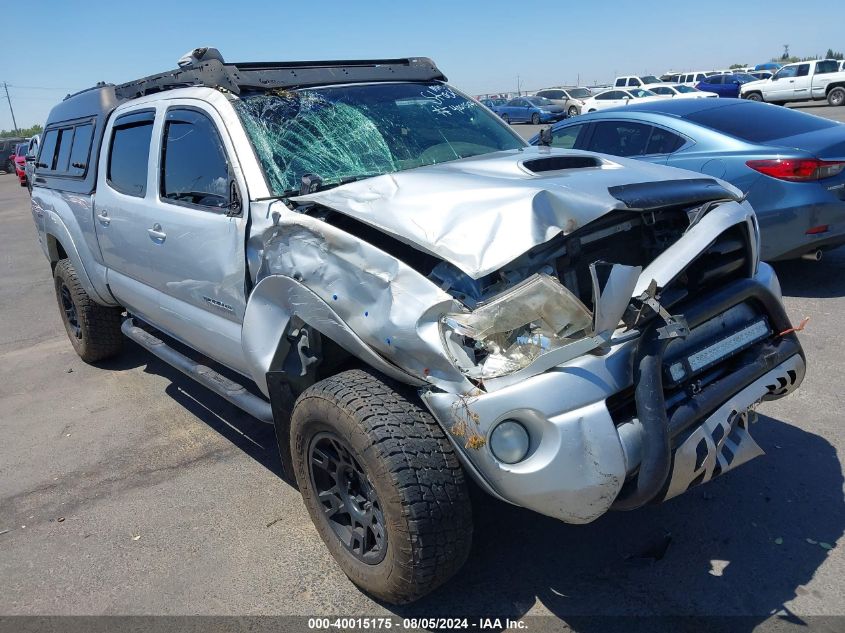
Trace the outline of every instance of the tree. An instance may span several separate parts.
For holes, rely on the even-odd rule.
[[[734,69],[745,68],[749,66],[746,64],[737,63],[729,66],[729,69],[733,70]]]
[[[36,124],[29,128],[14,130],[0,130],[0,138],[19,137],[30,137],[36,134],[40,134],[43,130],[43,126]]]

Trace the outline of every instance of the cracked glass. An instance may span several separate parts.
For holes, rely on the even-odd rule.
[[[364,178],[488,153],[525,147],[525,143],[501,121],[475,101],[442,83],[391,83],[357,85],[295,90],[276,90],[244,95],[234,103],[265,172],[273,195],[298,194],[303,175],[319,176],[323,186],[340,184]]]

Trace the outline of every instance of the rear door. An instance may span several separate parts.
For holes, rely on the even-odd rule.
[[[149,204],[151,160],[151,148],[155,124],[156,108],[150,105],[141,105],[122,110],[108,125],[104,137],[104,146],[100,154],[97,191],[95,195],[95,223],[97,238],[104,263],[108,270],[108,282],[113,294],[129,308],[155,323],[157,319],[157,303],[151,291],[137,292],[136,285],[144,283],[150,268],[150,237],[147,232],[149,226],[146,215]],[[49,144],[49,137],[45,139],[45,149]]]

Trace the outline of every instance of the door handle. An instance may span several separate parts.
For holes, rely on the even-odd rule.
[[[155,223],[152,228],[147,229],[148,234],[150,235],[151,239],[160,243],[164,241],[166,237],[166,233],[162,229],[161,225],[159,223]]]
[[[107,210],[102,210],[97,216],[100,223],[104,226],[108,226],[111,220],[110,219]]]

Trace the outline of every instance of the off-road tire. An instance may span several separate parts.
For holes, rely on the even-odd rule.
[[[54,285],[61,317],[69,338],[76,352],[85,362],[92,363],[112,357],[119,353],[122,347],[123,337],[121,330],[121,309],[102,306],[89,297],[80,283],[76,272],[69,259],[62,259],[56,265],[54,271]],[[63,291],[66,287],[75,312],[76,327],[72,322],[63,305]]]
[[[539,125],[540,123],[540,115],[536,113],[533,113],[531,117],[531,124],[535,125]]]
[[[447,581],[462,567],[470,550],[472,534],[472,514],[467,482],[455,452],[444,432],[423,406],[413,401],[413,393],[404,393],[403,388],[370,371],[357,369],[343,372],[314,384],[299,395],[292,412],[290,434],[294,472],[307,509],[322,539],[346,575],[364,591],[388,603],[401,604],[416,600]],[[368,564],[354,554],[335,532],[326,511],[327,506],[317,498],[311,449],[327,434],[340,438],[365,475],[366,481],[377,497],[386,536],[383,558],[375,564]]]
[[[761,102],[763,101],[762,94],[758,92],[751,92],[751,93],[746,94],[745,99],[751,101]]]
[[[842,106],[845,102],[845,88],[841,87],[834,88],[828,93],[827,98],[828,104],[831,106]]]

